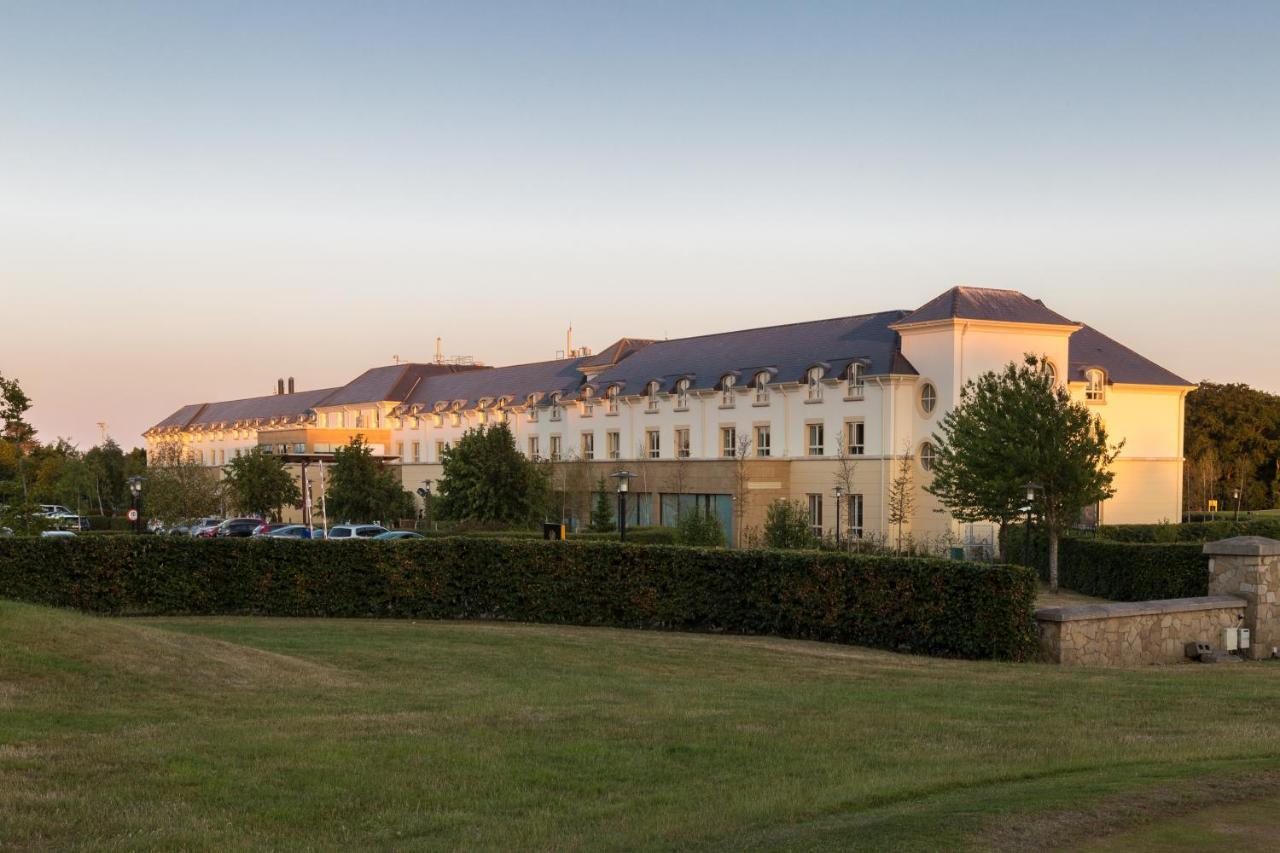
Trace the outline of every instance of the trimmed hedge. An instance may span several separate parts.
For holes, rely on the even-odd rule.
[[[1121,542],[1209,542],[1236,536],[1254,535],[1280,539],[1280,519],[1269,518],[1234,522],[1229,519],[1212,521],[1186,522],[1178,524],[1150,524],[1104,525],[1097,528],[1098,538]]]
[[[1208,558],[1202,553],[1203,545],[1199,543],[1169,543],[1125,542],[1065,535],[1059,539],[1059,584],[1064,589],[1117,601],[1139,601],[1202,596],[1208,594]],[[1033,553],[1034,567],[1042,581],[1048,581],[1048,542],[1043,530],[1033,531]],[[1023,558],[1022,526],[1007,529],[1005,554],[1012,560],[1020,562]]]
[[[162,537],[96,537],[72,540],[0,539],[0,597],[109,614],[249,614],[279,616],[489,619],[640,628],[759,634],[855,644],[938,655],[977,658],[1030,659],[1037,653],[1033,611],[1036,592],[1033,574],[1024,568],[925,559],[778,551],[736,551],[596,542],[549,542],[486,538],[452,538],[391,542],[345,542],[171,539]]]

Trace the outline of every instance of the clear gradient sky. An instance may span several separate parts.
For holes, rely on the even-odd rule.
[[[96,444],[100,420],[125,447],[182,403],[268,394],[276,377],[294,375],[302,388],[338,384],[393,357],[429,360],[438,334],[448,351],[502,364],[553,357],[571,320],[576,342],[601,348],[620,336],[676,336],[917,305],[956,283],[1020,289],[1096,327],[1192,380],[1242,381],[1280,392],[1280,2],[611,3],[35,2],[0,3],[0,372],[23,381],[41,438]]]

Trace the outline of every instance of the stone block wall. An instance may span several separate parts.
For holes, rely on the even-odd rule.
[[[1214,595],[1225,594],[1237,596],[1246,601],[1246,614],[1242,625],[1249,628],[1252,634],[1251,648],[1245,653],[1252,659],[1270,658],[1275,650],[1280,650],[1280,604],[1277,600],[1280,589],[1280,541],[1256,536],[1241,536],[1206,544],[1203,552],[1209,556],[1209,592]]]
[[[1221,649],[1221,628],[1244,625],[1247,602],[1243,597],[1215,595],[1206,597],[1138,602],[1112,603],[1041,609],[1036,611],[1041,648],[1048,659],[1064,665],[1120,666],[1181,662],[1185,660],[1185,643],[1193,641],[1204,642]]]

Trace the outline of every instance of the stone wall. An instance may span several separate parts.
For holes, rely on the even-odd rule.
[[[1199,641],[1221,649],[1221,628],[1243,625],[1247,602],[1242,596],[1215,595],[1206,597],[1136,602],[1112,603],[1041,609],[1036,611],[1041,648],[1049,660],[1065,665],[1119,666],[1161,663],[1177,663],[1185,660],[1184,651],[1186,642]]]
[[[1237,596],[1246,601],[1246,612],[1242,626],[1249,628],[1252,634],[1251,647],[1245,654],[1252,659],[1268,658],[1280,650],[1280,603],[1276,600],[1280,592],[1280,541],[1256,536],[1241,536],[1206,544],[1203,552],[1210,557],[1208,591],[1215,595],[1225,594]]]

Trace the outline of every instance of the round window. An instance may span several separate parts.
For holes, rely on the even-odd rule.
[[[926,441],[920,446],[920,464],[924,471],[929,472],[933,470],[934,464],[936,457],[936,452],[931,443]]]
[[[931,414],[936,407],[937,399],[937,393],[935,387],[930,383],[926,383],[922,388],[920,394],[920,404],[922,409],[926,415]]]

